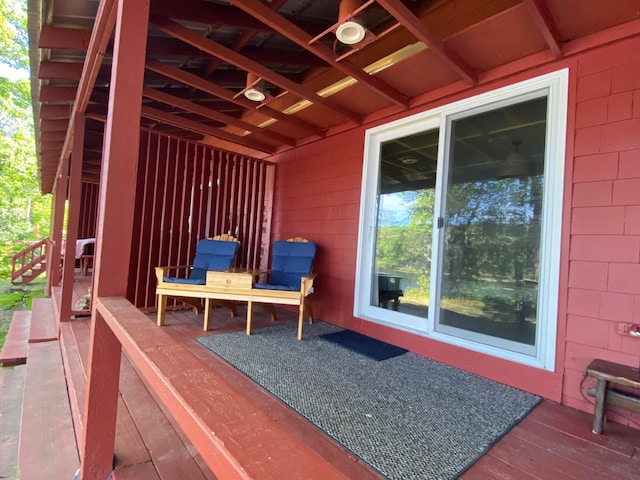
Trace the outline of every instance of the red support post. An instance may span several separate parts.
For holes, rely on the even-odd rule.
[[[94,275],[95,297],[126,297],[129,270],[136,176],[139,152],[141,103],[149,13],[149,0],[118,0],[108,112],[105,135],[101,178]],[[80,480],[104,480],[110,475],[113,459],[121,350],[121,346],[101,315],[94,309],[92,313],[89,357],[88,380],[84,409],[84,429],[82,438]]]
[[[69,321],[71,317],[71,311],[76,255],[76,244],[80,216],[80,203],[82,191],[81,179],[84,149],[85,117],[84,113],[77,113],[71,121],[75,122],[73,145],[69,178],[69,202],[67,216],[67,236],[64,255],[67,260],[64,264],[62,279],[60,314],[60,321]]]
[[[50,233],[50,244],[47,253],[47,294],[51,297],[51,288],[60,285],[60,270],[61,258],[62,236],[64,221],[64,210],[66,198],[68,178],[67,174],[68,168],[68,159],[63,159],[61,168],[55,182],[54,195],[54,200],[52,204],[51,226]]]

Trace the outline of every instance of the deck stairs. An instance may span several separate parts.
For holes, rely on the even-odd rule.
[[[46,263],[48,239],[44,239],[32,244],[16,254],[12,258],[12,264],[11,281],[14,283],[28,284],[40,275],[46,271]]]
[[[15,311],[0,357],[0,412],[0,433],[0,478],[15,479],[29,479],[44,478],[43,473],[50,479],[71,480],[79,465],[79,460],[66,383],[57,326],[49,298],[41,298],[33,300],[32,311]]]

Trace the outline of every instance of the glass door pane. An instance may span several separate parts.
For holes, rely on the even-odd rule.
[[[536,340],[538,293],[540,262],[541,228],[547,106],[547,98],[543,97],[458,118],[450,122],[448,166],[443,204],[444,223],[440,238],[442,246],[438,309],[436,330],[480,342],[524,352],[530,351]]]
[[[381,143],[376,217],[376,233],[370,297],[370,305],[394,310],[426,319],[429,305],[429,287],[431,271],[431,257],[438,144],[438,129],[435,129]]]

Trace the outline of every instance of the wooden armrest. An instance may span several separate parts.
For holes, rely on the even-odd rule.
[[[314,280],[317,275],[316,273],[313,273],[307,276],[301,277],[301,292],[302,296],[306,297],[307,296],[313,291],[313,284]]]
[[[184,265],[180,266],[165,266],[155,267],[155,271],[157,279],[159,283],[163,282],[163,278],[168,275],[166,274],[171,270],[190,269],[193,267],[190,265]]]

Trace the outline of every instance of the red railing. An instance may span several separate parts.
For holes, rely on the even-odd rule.
[[[12,282],[19,278],[29,271],[34,269],[34,267],[41,266],[45,263],[49,239],[44,239],[34,243],[16,254],[12,258],[12,269],[11,278]]]

